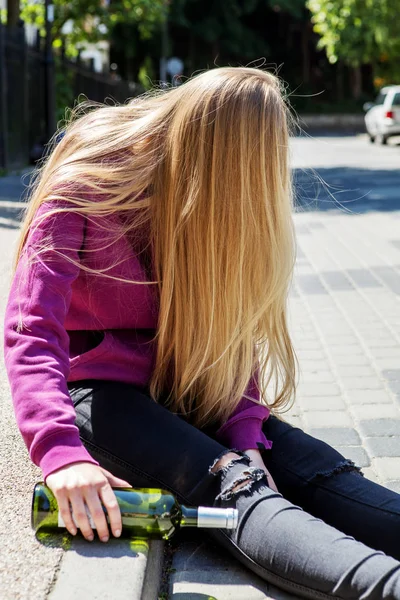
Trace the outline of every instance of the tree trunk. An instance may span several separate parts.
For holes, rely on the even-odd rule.
[[[357,66],[352,68],[350,72],[351,84],[352,95],[353,99],[357,100],[360,98],[362,91],[362,79],[361,66]]]
[[[7,0],[7,27],[11,29],[17,27],[19,21],[20,9],[20,0]]]
[[[308,22],[302,23],[302,32],[301,36],[302,44],[302,73],[303,83],[309,84],[310,80],[310,57],[309,44],[310,32]]]
[[[340,61],[338,61],[336,67],[336,98],[339,103],[343,101],[344,97],[344,74],[343,63]]]

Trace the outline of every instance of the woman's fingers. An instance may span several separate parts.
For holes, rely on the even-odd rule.
[[[94,524],[96,527],[99,537],[102,542],[107,542],[109,538],[109,531],[104,510],[103,510],[97,490],[95,488],[91,488],[85,495],[85,501],[88,508]]]
[[[84,498],[81,494],[79,489],[74,489],[70,491],[70,499],[73,515],[77,525],[80,529],[85,538],[91,542],[94,538],[94,534],[91,526],[89,520],[87,512],[85,503],[84,502]]]
[[[106,484],[101,487],[99,491],[101,499],[108,513],[110,526],[114,536],[118,537],[121,533],[122,529],[122,521],[120,508],[117,501],[116,497],[110,485]]]
[[[59,468],[47,476],[46,483],[56,497],[60,515],[64,521],[65,526],[70,533],[75,535],[78,527],[86,539],[91,541],[95,538],[92,528],[97,528],[100,540],[105,541],[109,539],[109,530],[107,522],[107,513],[113,534],[117,537],[121,534],[122,528],[121,514],[117,499],[111,486],[132,488],[130,483],[124,480],[116,477],[107,470],[86,461],[80,461]]]
[[[77,528],[72,518],[70,504],[67,496],[64,492],[57,495],[57,501],[59,512],[64,522],[67,529],[72,535],[76,535],[77,531]]]

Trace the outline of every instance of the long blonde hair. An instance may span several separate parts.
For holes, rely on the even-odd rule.
[[[176,88],[153,91],[119,106],[98,105],[83,114],[77,110],[66,128],[64,138],[54,148],[35,181],[23,225],[17,255],[19,259],[29,232],[36,226],[35,216],[42,203],[53,202],[40,221],[56,213],[70,210],[90,218],[120,213],[128,216],[117,235],[123,235],[147,227],[152,254],[154,280],[145,284],[157,286],[159,302],[156,360],[149,388],[154,401],[167,391],[169,409],[188,416],[196,426],[223,422],[245,394],[252,376],[257,381],[262,401],[279,413],[294,398],[296,362],[287,327],[286,307],[294,260],[291,183],[288,162],[289,115],[280,81],[271,73],[256,68],[224,67],[203,72]]]

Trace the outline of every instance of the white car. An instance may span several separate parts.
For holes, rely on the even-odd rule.
[[[389,136],[400,135],[400,85],[392,85],[381,88],[377,98],[374,103],[368,101],[363,107],[366,112],[365,119],[366,128],[371,142],[377,141],[377,143],[386,144]]]

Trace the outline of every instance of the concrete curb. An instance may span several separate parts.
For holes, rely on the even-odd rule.
[[[365,127],[364,114],[362,113],[357,113],[355,114],[313,114],[299,115],[299,124],[301,128],[307,131],[312,131],[343,132],[361,133],[366,131]]]
[[[55,582],[47,598],[51,600],[69,600],[73,597],[77,600],[128,600],[157,600],[162,574],[164,542],[160,540],[143,540],[119,539],[111,538],[109,542],[104,544],[98,541],[88,542],[82,538],[74,539],[70,548],[63,556]]]

